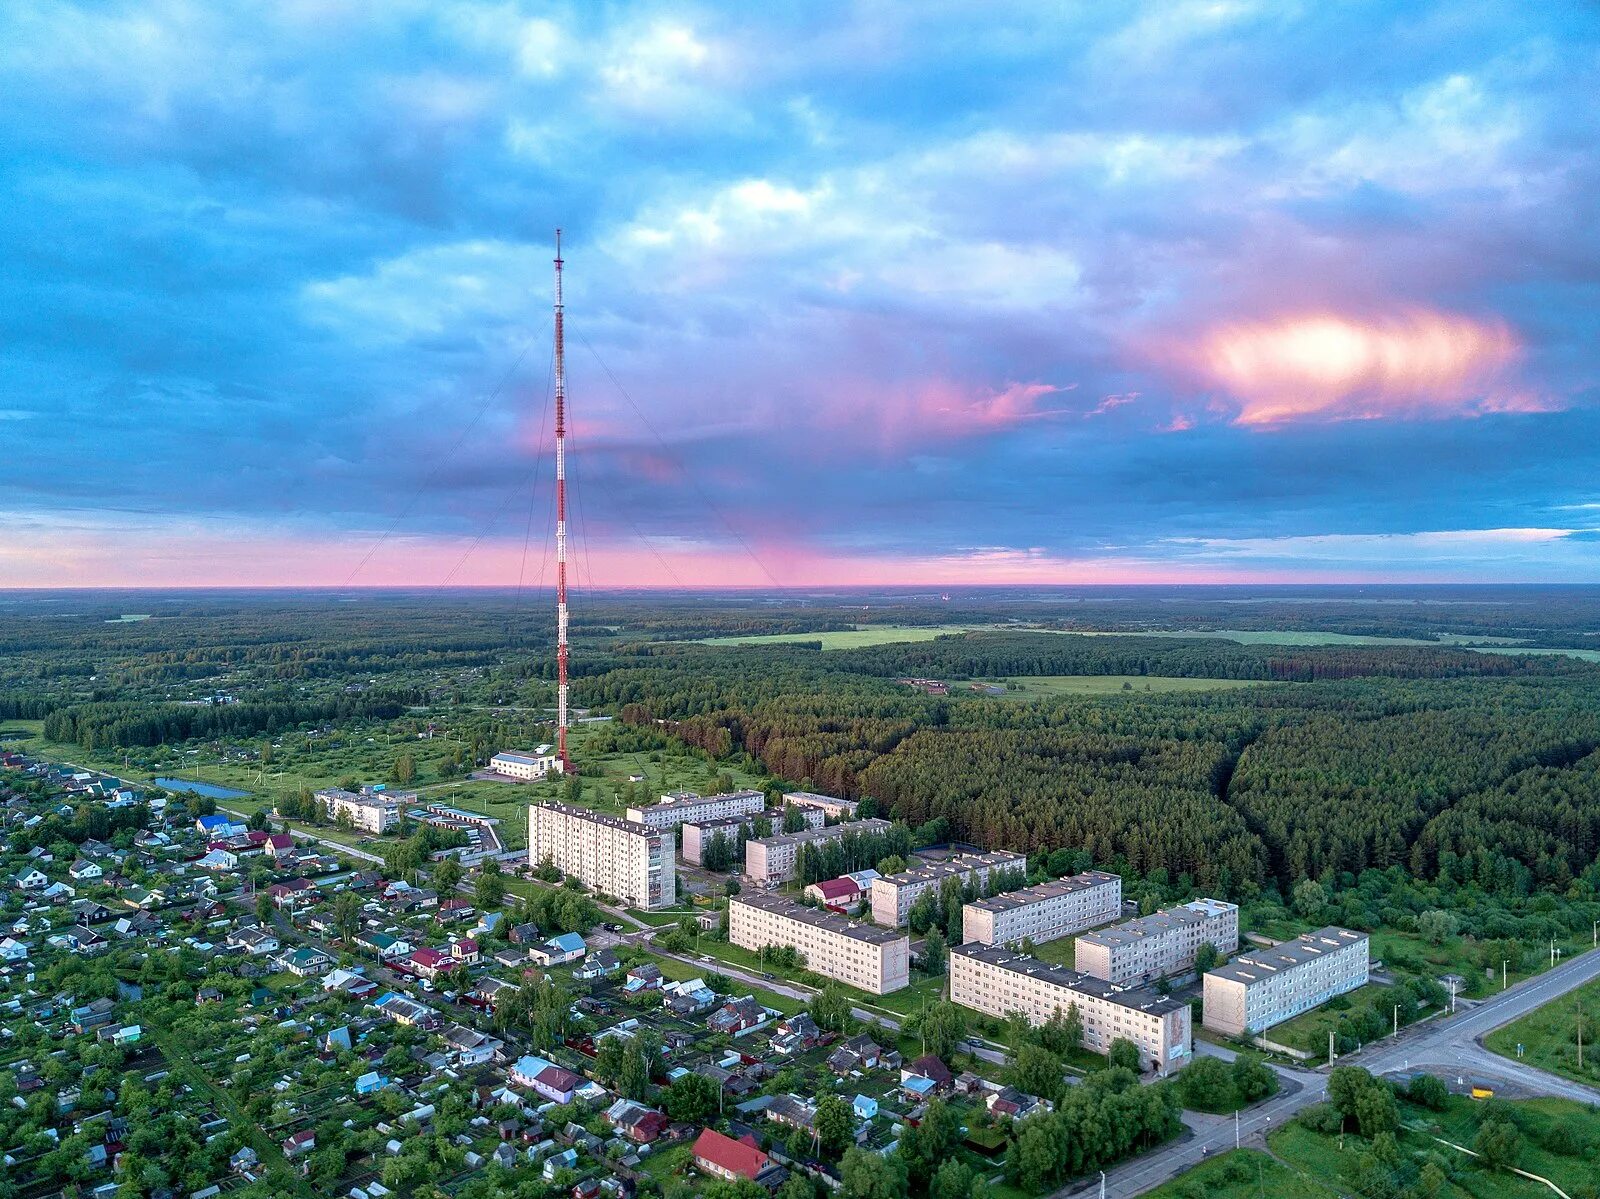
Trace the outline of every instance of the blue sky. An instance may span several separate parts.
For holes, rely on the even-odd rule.
[[[1237,2],[781,5],[244,2],[12,3],[0,8],[0,521],[0,585],[548,582],[550,241],[566,228],[580,583],[611,584],[1249,580],[1593,580],[1600,577],[1600,224],[1596,220],[1600,14],[1591,4]]]

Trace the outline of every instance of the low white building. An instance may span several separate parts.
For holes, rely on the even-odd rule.
[[[358,793],[339,788],[328,788],[313,793],[329,819],[338,822],[346,821],[355,829],[374,834],[387,833],[399,823],[403,805],[417,803],[416,792],[389,791],[380,786],[363,786]]]
[[[520,780],[535,781],[543,779],[553,773],[560,773],[564,770],[561,761],[549,745],[541,745],[531,751],[501,751],[491,758],[489,768],[495,773]]]

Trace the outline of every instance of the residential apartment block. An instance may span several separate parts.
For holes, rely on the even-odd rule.
[[[974,942],[951,948],[949,959],[950,996],[953,1002],[1001,1019],[1020,1011],[1035,1026],[1046,1023],[1058,1012],[1065,1015],[1075,1004],[1082,1019],[1084,1047],[1104,1054],[1115,1039],[1126,1039],[1140,1047],[1141,1065],[1165,1071],[1185,1064],[1192,1051],[1190,1012],[1186,1002],[1145,988],[1125,988],[994,945]]]
[[[675,902],[675,859],[672,832],[649,828],[639,823],[557,803],[530,806],[528,824],[529,862],[537,869],[547,857],[565,873],[575,876],[596,891],[615,896],[633,906],[650,908],[670,906]]]
[[[777,895],[751,893],[732,897],[729,906],[729,939],[733,944],[756,951],[767,945],[791,946],[804,955],[808,969],[876,994],[886,994],[906,986],[909,981],[909,937],[869,924],[857,923],[834,913],[811,908]]]
[[[772,885],[793,878],[800,848],[805,845],[815,846],[846,835],[886,834],[892,826],[890,821],[875,818],[824,826],[790,834],[777,834],[771,837],[746,841],[745,851],[745,875],[757,885]]]
[[[1233,904],[1211,899],[1199,899],[1190,903],[1078,936],[1075,942],[1075,965],[1080,971],[1119,985],[1136,985],[1192,969],[1201,945],[1210,942],[1224,957],[1237,951],[1239,940],[1238,908]]]
[[[739,853],[738,839],[741,832],[749,834],[758,820],[765,818],[771,828],[781,828],[783,813],[768,811],[733,817],[725,817],[696,821],[686,821],[680,826],[679,843],[681,857],[685,862],[702,866],[706,848],[712,838],[719,834],[729,839],[733,849]],[[808,828],[822,827],[824,817],[820,811],[808,810],[804,812]]]
[[[1204,1027],[1227,1035],[1256,1034],[1339,995],[1367,984],[1369,967],[1369,937],[1363,933],[1330,926],[1268,949],[1242,955],[1203,976]]]
[[[794,807],[813,812],[820,812],[826,819],[839,820],[847,820],[855,817],[858,806],[858,801],[843,798],[839,798],[808,792],[792,792],[783,794],[783,801],[786,806]]]
[[[988,944],[1012,944],[1028,937],[1037,943],[1053,940],[1117,919],[1121,914],[1121,877],[1101,871],[1091,871],[965,904],[963,910],[963,940]]]
[[[1026,856],[1006,851],[977,854],[959,853],[944,861],[928,862],[897,874],[873,879],[871,888],[872,916],[877,923],[890,927],[899,927],[905,924],[911,907],[922,894],[932,888],[936,893],[946,878],[955,877],[965,886],[969,881],[981,888],[996,870],[1026,870]]]
[[[560,773],[563,768],[559,757],[552,752],[550,745],[541,745],[531,752],[503,751],[495,754],[490,760],[489,769],[495,773],[511,778],[531,781],[543,779],[552,773]]]
[[[337,822],[346,818],[351,826],[365,832],[376,834],[387,832],[399,823],[402,805],[416,803],[419,796],[414,792],[388,791],[377,787],[363,786],[358,793],[338,788],[330,788],[316,791],[313,796],[321,805],[328,818]]]
[[[719,818],[749,815],[761,812],[766,806],[765,795],[760,791],[746,790],[704,797],[687,791],[664,794],[658,803],[642,807],[629,807],[626,813],[627,819],[654,829],[672,828],[685,822],[699,822]]]

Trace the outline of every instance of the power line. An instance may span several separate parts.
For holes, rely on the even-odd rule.
[[[688,475],[689,482],[702,505],[713,513],[746,554],[775,588],[782,586],[723,512],[711,500],[700,486],[692,470]],[[664,452],[670,452],[664,438],[632,398],[586,337],[579,331],[578,336],[640,421],[651,434]]]
[[[465,428],[448,451],[418,483],[403,507],[350,573],[344,584],[348,588],[409,514],[425,488],[432,483],[449,463],[477,426],[489,408],[498,398],[523,361],[534,342],[534,338],[528,338],[514,361],[487,396],[469,424]]]

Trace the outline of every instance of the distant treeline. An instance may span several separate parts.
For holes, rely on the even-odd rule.
[[[248,703],[221,705],[151,705],[109,702],[80,704],[47,714],[43,734],[52,741],[81,744],[87,751],[174,743],[192,739],[235,738],[276,734],[305,723],[320,723],[354,719],[391,719],[402,714],[406,706],[404,698],[372,694],[327,701]]]
[[[1349,645],[1294,647],[1243,644],[1215,638],[1192,639],[1077,636],[1063,633],[977,632],[920,642],[893,643],[828,653],[833,668],[883,676],[978,678],[1051,675],[1146,675],[1304,682],[1364,677],[1437,678],[1600,673],[1594,664],[1559,656],[1487,654],[1453,648]]]

